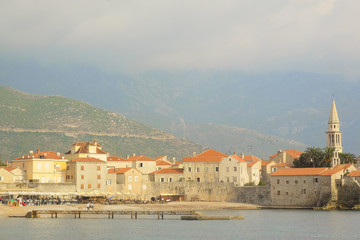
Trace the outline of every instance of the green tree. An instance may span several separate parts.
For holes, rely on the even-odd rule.
[[[355,164],[357,163],[357,158],[355,154],[349,153],[339,153],[339,157],[341,162],[341,164],[346,164],[350,163]]]
[[[319,167],[323,164],[324,153],[322,149],[320,148],[311,147],[307,147],[304,153],[300,155],[299,159],[294,160],[294,162],[293,163],[295,167],[300,168]]]
[[[335,149],[330,147],[325,147],[324,150],[323,158],[322,160],[322,164],[319,164],[323,167],[330,167],[331,165],[331,160],[334,155],[334,153]]]

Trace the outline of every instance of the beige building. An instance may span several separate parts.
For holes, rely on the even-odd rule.
[[[279,163],[277,163],[271,166],[271,171],[272,173],[277,171],[279,169],[286,168],[290,168],[294,167],[293,165],[283,162]]]
[[[222,158],[219,164],[219,181],[222,182],[230,182],[234,183],[235,186],[245,186],[243,185],[249,182],[249,176],[247,170],[247,162],[242,159],[238,156],[232,155],[233,156],[229,156]]]
[[[333,168],[284,168],[278,170],[271,175],[271,197],[273,205],[284,206],[291,206],[312,207],[326,204],[330,200],[336,200],[337,198],[336,180],[342,179],[345,175],[353,169],[355,169],[352,164],[345,164],[343,165],[338,165]]]
[[[303,152],[296,150],[279,150],[278,152],[270,156],[269,155],[269,160],[271,160],[277,163],[286,163],[292,165],[294,160],[297,159],[299,159],[300,156]]]
[[[41,183],[58,183],[65,182],[66,170],[66,164],[68,160],[64,158],[64,156],[59,153],[51,151],[42,151],[41,153],[39,149],[35,153],[31,151],[27,154],[21,157],[15,158],[12,162],[12,168],[18,168],[24,171],[26,180],[31,181],[37,181]]]
[[[116,156],[111,156],[107,158],[107,164],[108,168],[132,168],[133,166],[133,161],[131,161],[127,159]]]
[[[261,175],[261,160],[253,160],[255,161],[247,162],[247,167],[248,181],[249,183],[253,183],[256,185],[258,185],[260,181]]]
[[[22,183],[25,178],[25,174],[22,170],[18,168],[14,168],[3,166],[1,167],[0,168],[0,183]]]
[[[111,168],[113,169],[108,169],[107,180],[106,182],[107,186],[107,191],[115,193],[120,192],[124,194],[130,194],[139,195],[143,193],[143,191],[146,191],[147,185],[143,184],[142,173],[137,170],[133,168]]]
[[[72,145],[71,144],[71,149],[67,152],[65,154],[66,158],[70,160],[80,158],[95,158],[99,159],[103,161],[107,161],[107,158],[110,154],[102,150],[102,146],[95,140],[92,142],[77,142]]]
[[[160,169],[154,172],[149,174],[151,183],[152,182],[179,182],[184,181],[183,170],[184,169],[176,168],[162,168],[164,169]]]
[[[261,164],[261,181],[265,184],[269,184],[270,182],[270,176],[272,173],[272,166],[276,164],[274,161],[270,160],[266,161],[262,161]]]
[[[77,192],[88,192],[96,190],[102,192],[106,192],[106,186],[107,170],[106,161],[101,160],[96,158],[79,158],[71,160],[67,163],[66,182],[72,182],[76,184],[76,188]]]

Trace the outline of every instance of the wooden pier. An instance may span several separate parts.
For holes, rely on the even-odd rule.
[[[109,219],[114,219],[115,214],[116,215],[130,215],[131,219],[137,219],[139,215],[153,215],[157,216],[157,219],[164,219],[164,215],[194,215],[195,211],[122,211],[100,210],[34,210],[27,213],[25,217],[32,218],[38,218],[42,215],[50,215],[52,219],[53,218],[57,218],[59,214],[60,215],[73,215],[75,219],[76,218],[81,218],[82,215],[91,215],[89,214],[96,215],[107,215]]]

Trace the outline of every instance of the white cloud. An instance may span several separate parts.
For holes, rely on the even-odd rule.
[[[68,62],[90,64],[112,71],[140,71],[154,68],[161,69],[228,69],[249,72],[306,71],[321,73],[340,74],[353,79],[360,77],[360,44],[360,16],[358,12],[360,5],[358,0],[339,1],[331,0],[284,0],[262,1],[251,0],[217,1],[166,1],[162,0],[144,1],[15,1],[2,1],[0,9],[0,30],[2,34],[0,41],[0,53],[9,56],[18,56],[42,62]]]

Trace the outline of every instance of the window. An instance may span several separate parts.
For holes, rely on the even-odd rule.
[[[3,181],[4,180],[3,176],[0,176],[0,181]]]
[[[143,163],[139,163],[139,167],[143,167]]]
[[[288,195],[288,192],[286,192],[286,195]]]
[[[196,172],[200,172],[200,168],[198,166],[196,169]]]
[[[101,184],[97,184],[97,188],[101,188]]]
[[[106,185],[111,185],[112,183],[111,179],[107,179],[109,180],[106,180]]]
[[[81,175],[81,179],[84,179],[84,175]]]
[[[80,168],[83,172],[84,170],[84,166],[81,166]]]
[[[165,179],[164,178],[160,178],[160,182],[165,182]]]
[[[229,172],[229,167],[226,167],[226,172]]]
[[[277,184],[280,184],[280,179],[277,179]]]
[[[306,194],[306,189],[302,189],[302,194]]]
[[[228,176],[226,179],[226,182],[230,182],[230,180]]]
[[[280,191],[277,191],[277,195],[280,195]]]
[[[144,183],[143,185],[143,190],[146,190],[147,188],[147,187]]]
[[[101,175],[97,175],[97,179],[101,179]]]
[[[318,178],[314,178],[314,183],[318,183],[319,182]]]
[[[25,163],[22,163],[22,168],[25,168]]]
[[[295,184],[298,184],[298,180],[295,180]]]
[[[200,182],[200,178],[195,179],[198,181],[196,182]]]
[[[139,178],[139,176],[135,176],[135,180],[134,178],[135,182],[138,182]]]
[[[215,170],[217,172],[219,172],[219,167],[216,167]]]
[[[101,170],[101,166],[97,166],[97,171],[100,171]]]
[[[37,163],[37,169],[42,169],[42,164],[41,163]]]
[[[67,166],[66,169],[69,170],[70,170],[70,166]]]
[[[88,184],[88,188],[90,189],[91,188],[91,184]]]
[[[237,182],[237,177],[233,177],[233,182]]]
[[[191,167],[188,167],[188,172],[191,172]]]
[[[302,181],[305,183],[303,184],[306,184],[306,180]]]
[[[170,178],[169,177],[168,182],[172,182],[172,178]]]
[[[234,172],[237,172],[237,167],[234,167]]]
[[[289,184],[289,180],[286,180],[286,184]]]
[[[132,182],[132,176],[128,176],[128,181],[131,182]]]
[[[81,184],[81,189],[84,189],[84,184]]]

